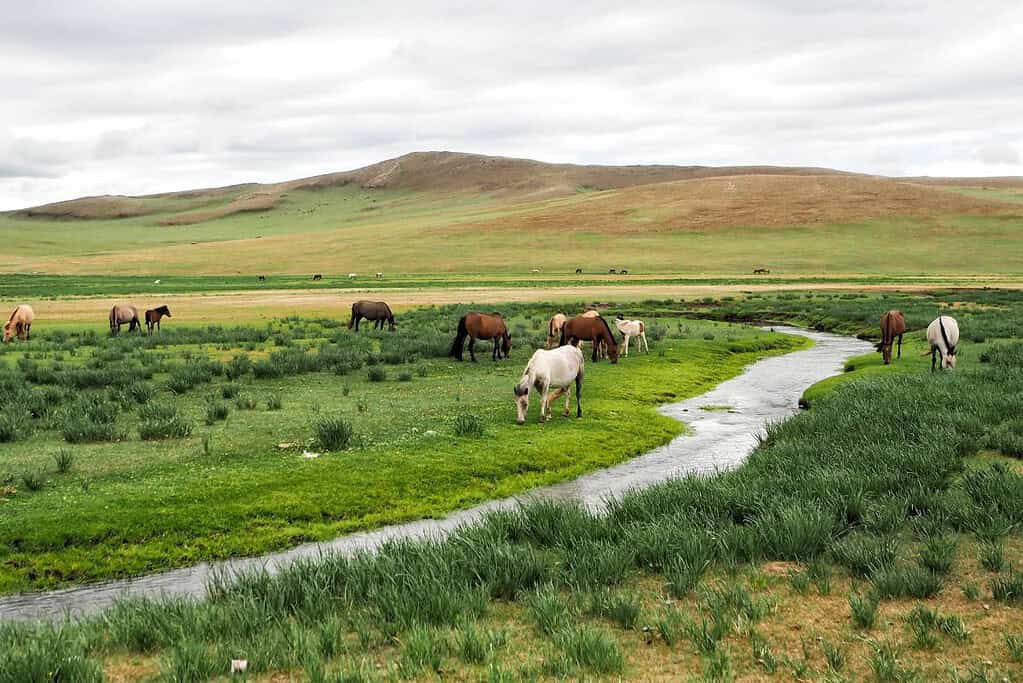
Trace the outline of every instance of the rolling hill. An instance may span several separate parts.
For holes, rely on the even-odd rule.
[[[596,270],[615,266],[655,272],[743,273],[760,263],[792,273],[918,273],[950,269],[959,274],[1023,271],[1019,199],[1023,199],[1021,179],[895,179],[816,168],[667,166],[585,166],[447,152],[413,153],[358,169],[272,184],[248,184],[135,197],[90,197],[0,214],[0,252],[6,272],[166,274],[172,273],[333,272],[368,269],[404,272],[527,272],[531,269],[574,270],[577,264]]]

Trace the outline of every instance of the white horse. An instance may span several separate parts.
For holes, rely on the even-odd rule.
[[[575,346],[567,345],[551,350],[538,349],[530,359],[515,390],[517,409],[517,424],[525,424],[528,408],[530,387],[539,391],[542,399],[539,422],[543,422],[551,416],[550,403],[565,394],[564,416],[570,415],[570,385],[574,380],[576,389],[577,418],[582,416],[580,397],[584,371],[584,361],[582,352]],[[556,390],[548,393],[552,386]]]
[[[624,335],[624,356],[628,355],[629,344],[630,338],[637,337],[637,350],[642,352],[644,345],[647,352],[649,353],[649,346],[645,336],[645,324],[640,320],[629,320],[618,318],[615,321],[616,328]]]
[[[954,369],[956,364],[956,348],[960,338],[959,328],[956,320],[948,316],[941,315],[927,327],[926,336],[930,346],[930,352],[932,363],[931,371],[935,370],[936,356],[940,354],[940,369]]]

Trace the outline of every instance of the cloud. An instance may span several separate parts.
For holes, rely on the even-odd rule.
[[[47,0],[9,8],[0,24],[0,85],[5,95],[0,115],[0,210],[90,194],[130,194],[251,181],[272,181],[350,168],[418,149],[449,149],[581,163],[799,164],[896,175],[937,168],[956,176],[988,171],[1023,174],[1018,151],[1023,135],[1023,78],[1016,67],[1016,48],[1023,40],[1023,5],[992,0],[961,3],[721,0],[560,3],[545,1],[346,4],[308,0],[298,13],[292,5],[265,1],[89,0],[65,4]]]

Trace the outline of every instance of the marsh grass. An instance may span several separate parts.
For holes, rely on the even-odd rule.
[[[848,600],[850,608],[853,623],[856,628],[863,629],[872,629],[876,621],[877,613],[880,602],[879,595],[873,591],[868,591],[864,594],[856,593],[850,593]]]
[[[342,416],[322,416],[314,425],[316,444],[323,449],[330,451],[344,450],[352,444],[354,437],[354,429],[351,422]]]
[[[485,432],[484,422],[481,416],[475,413],[467,412],[461,412],[454,417],[452,421],[452,429],[457,436],[475,438],[479,438],[483,436]]]
[[[65,474],[71,471],[74,465],[75,459],[75,452],[69,448],[59,448],[53,455],[56,471],[61,474]]]
[[[192,424],[176,405],[165,403],[157,403],[153,402],[141,407],[139,411],[139,436],[143,441],[185,437],[192,433]]]

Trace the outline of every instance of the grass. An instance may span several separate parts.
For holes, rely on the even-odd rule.
[[[992,292],[968,328],[986,339],[963,347],[964,357],[955,373],[853,372],[814,401],[812,409],[770,429],[744,467],[717,476],[681,478],[620,497],[603,516],[569,503],[535,502],[497,512],[443,540],[390,542],[375,553],[302,562],[276,575],[255,573],[234,584],[216,582],[207,603],[130,601],[97,618],[53,629],[0,628],[0,652],[11,658],[32,645],[45,666],[67,651],[109,668],[127,658],[195,662],[195,654],[245,650],[254,675],[285,675],[302,670],[376,671],[377,678],[442,671],[454,678],[620,677],[632,679],[757,677],[771,672],[893,681],[971,676],[998,680],[1011,668],[1022,593],[1022,476],[1014,458],[983,456],[990,435],[1014,418],[1015,398],[1023,389],[1023,344],[1015,340],[1021,315],[1012,297]],[[463,659],[459,643],[468,622],[476,629],[506,629],[508,644]],[[482,400],[472,406],[486,421],[488,439],[466,439],[447,433],[422,438],[493,449],[504,427]],[[675,598],[665,588],[680,556],[701,569],[700,579]],[[813,297],[800,305],[838,319],[862,305],[859,299]],[[664,380],[656,365],[680,365],[668,354],[628,365],[632,381]],[[727,344],[748,349],[756,337],[729,340],[730,328],[715,327],[715,340],[704,340],[702,324],[685,321],[696,344]],[[981,565],[980,547],[998,541],[1005,567],[993,575]],[[319,628],[332,619],[342,647],[325,654]],[[498,366],[482,364],[474,371],[495,373],[494,390],[512,386]],[[470,392],[465,383],[454,383],[451,405],[463,410]],[[953,586],[983,585],[985,607]],[[355,396],[383,388],[347,376]],[[430,378],[402,387],[410,391],[443,375],[441,364],[431,366]],[[559,438],[570,437],[575,421],[555,421]],[[365,445],[340,459],[349,473]],[[60,638],[77,645],[67,650],[52,646]],[[673,335],[682,324],[664,317]],[[62,486],[74,473],[48,485]],[[124,665],[141,674],[141,663]]]
[[[109,338],[91,331],[38,328],[30,347],[9,345],[0,350],[0,377],[26,405],[45,395],[48,415],[24,418],[34,429],[1,449],[0,483],[26,470],[52,469],[49,453],[67,443],[77,444],[75,470],[37,492],[7,496],[0,525],[0,593],[110,578],[222,557],[257,553],[386,523],[430,516],[618,462],[677,435],[682,425],[656,414],[657,394],[665,388],[680,397],[706,390],[761,355],[799,348],[801,341],[711,322],[673,328],[658,344],[667,355],[630,358],[628,364],[591,366],[586,380],[594,420],[550,422],[543,430],[553,438],[535,440],[536,427],[519,428],[514,424],[510,389],[521,371],[525,351],[513,351],[513,361],[453,367],[444,358],[451,343],[447,328],[461,309],[439,308],[404,313],[398,333],[349,332],[339,320],[291,318],[254,326],[165,327],[160,336]],[[510,323],[528,330],[516,345],[541,344],[547,307],[505,306]],[[372,361],[370,368],[426,368],[413,383],[370,382],[360,370]],[[329,446],[319,446],[317,423],[329,417],[345,420],[358,441],[330,428],[321,435]],[[344,458],[300,459],[304,448],[345,452]],[[597,451],[577,447],[595,435],[605,446]],[[708,342],[701,337],[706,329],[720,330],[720,339]],[[284,513],[287,524],[266,523]],[[629,425],[644,425],[639,439]],[[628,382],[615,381],[628,366]],[[578,567],[582,574],[607,568]],[[111,380],[124,389],[103,389]]]

